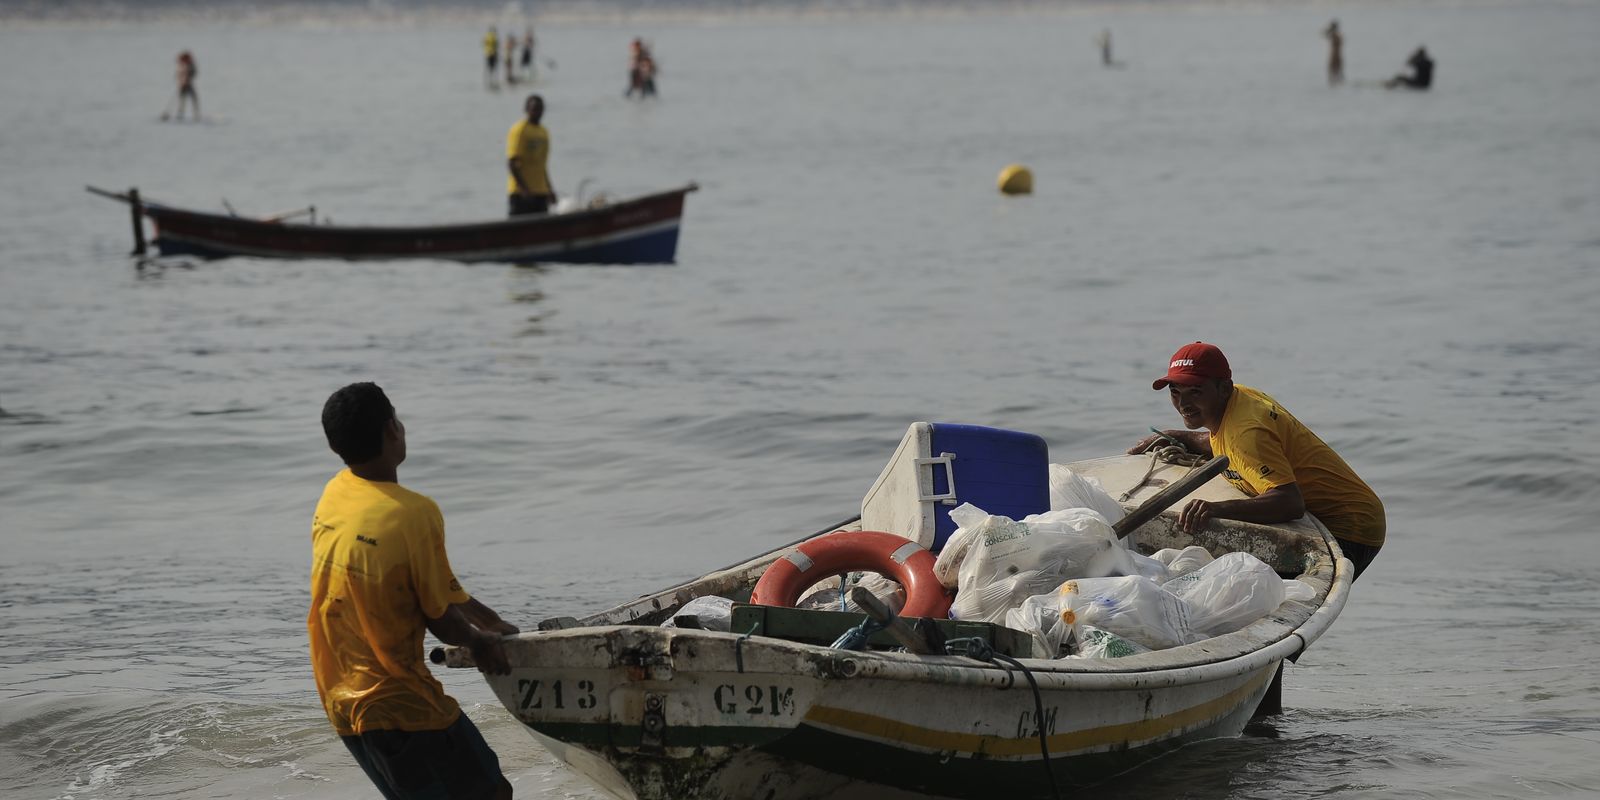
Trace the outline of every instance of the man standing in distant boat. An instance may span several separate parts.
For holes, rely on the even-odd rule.
[[[551,139],[546,129],[541,125],[544,103],[540,94],[531,94],[525,101],[526,116],[510,128],[507,141],[508,169],[509,215],[545,214],[557,201],[547,166]]]
[[[312,528],[311,604],[307,622],[315,680],[326,714],[348,749],[385,798],[511,798],[512,791],[495,754],[469,719],[428,670],[423,653],[423,630],[431,631],[442,643],[468,647],[479,670],[496,675],[510,672],[501,637],[519,631],[465,591],[452,573],[445,548],[443,518],[435,502],[398,484],[397,469],[407,455],[405,431],[385,393],[374,383],[355,383],[334,392],[323,406],[322,423],[329,445],[348,466],[329,481],[316,508]]]
[[[1343,83],[1342,37],[1337,20],[1332,20],[1322,34],[1329,41],[1328,82],[1330,86],[1336,86]]]
[[[1171,430],[1147,437],[1127,451],[1131,454],[1145,453],[1167,437],[1206,457],[1228,455],[1230,462],[1224,477],[1248,498],[1223,501],[1191,500],[1180,513],[1179,524],[1183,530],[1194,533],[1214,518],[1269,524],[1290,521],[1310,512],[1329,529],[1355,567],[1357,577],[1370,564],[1384,543],[1387,526],[1382,502],[1337,453],[1272,398],[1259,390],[1232,383],[1230,365],[1216,346],[1197,341],[1178,350],[1170,360],[1167,374],[1153,383],[1154,390],[1169,389],[1171,401],[1188,430]]]

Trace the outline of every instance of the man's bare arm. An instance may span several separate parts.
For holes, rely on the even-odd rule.
[[[530,191],[524,182],[519,171],[519,159],[515,157],[508,158],[508,169],[513,180],[518,188],[517,194],[529,194]]]
[[[1304,499],[1296,483],[1290,483],[1270,489],[1257,497],[1223,501],[1194,500],[1185,506],[1179,517],[1179,527],[1187,533],[1198,532],[1211,518],[1228,519],[1264,524],[1290,521],[1303,516],[1305,512]]]
[[[441,641],[450,645],[467,647],[480,671],[490,674],[508,674],[510,670],[508,661],[500,640],[500,635],[478,627],[472,623],[466,610],[467,603],[451,604],[440,617],[427,619],[427,628]]]
[[[474,597],[464,603],[459,604],[469,620],[478,627],[494,633],[505,635],[515,634],[521,632],[517,627],[505,621],[492,609]]]

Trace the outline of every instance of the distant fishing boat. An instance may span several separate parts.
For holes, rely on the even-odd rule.
[[[1326,632],[1345,604],[1354,569],[1325,527],[1311,517],[1272,527],[1220,519],[1192,537],[1178,529],[1175,512],[1160,512],[1187,494],[1217,500],[1243,496],[1217,475],[1226,462],[1193,470],[1136,456],[1117,456],[1069,464],[1077,474],[1096,478],[1132,512],[1116,531],[1136,530],[1139,551],[1202,545],[1213,554],[1245,551],[1312,589],[1243,629],[1182,646],[1113,658],[1046,658],[1029,648],[1030,637],[1001,626],[951,620],[916,622],[922,636],[975,636],[988,646],[894,652],[875,640],[871,649],[840,649],[827,643],[864,618],[859,614],[755,605],[751,594],[770,570],[809,570],[820,541],[863,528],[860,517],[759,556],[584,618],[556,618],[504,641],[512,671],[484,677],[503,705],[551,753],[617,798],[644,800],[793,800],[913,798],[1052,798],[1116,775],[1193,741],[1238,735],[1257,708],[1277,703],[1275,674]],[[939,445],[913,453],[907,470],[886,469],[874,491],[914,491],[910,513],[963,499],[996,484],[971,466],[986,457],[965,447]],[[733,600],[731,632],[701,629],[697,618],[676,617],[690,600],[712,596]],[[432,660],[453,667],[471,667],[469,652],[438,647]],[[892,557],[904,564],[929,555],[904,538]],[[864,516],[875,526],[888,517],[864,508]]]
[[[88,186],[89,192],[129,204],[133,211],[136,253],[144,253],[142,218],[149,218],[157,230],[153,241],[163,255],[192,255],[204,257],[252,256],[270,258],[313,258],[359,260],[436,259],[470,262],[649,264],[673,264],[686,194],[699,188],[693,183],[680,188],[567,213],[511,217],[487,222],[426,226],[340,226],[315,223],[315,207],[261,218],[200,212],[143,200],[135,188],[124,194]]]

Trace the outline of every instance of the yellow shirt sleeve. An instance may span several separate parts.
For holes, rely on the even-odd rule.
[[[434,505],[431,509],[431,518],[421,531],[410,561],[411,578],[420,608],[429,619],[436,619],[442,616],[451,604],[465,602],[470,599],[454,575],[449,563],[444,543],[444,529],[442,515]]]
[[[519,121],[511,126],[508,132],[506,150],[506,154],[508,158],[518,157],[521,153],[521,148],[522,136],[525,125],[525,121]]]
[[[1271,489],[1297,482],[1295,472],[1287,455],[1282,440],[1272,431],[1262,427],[1249,427],[1234,437],[1229,448],[1230,466],[1253,490],[1252,494],[1258,495]]]

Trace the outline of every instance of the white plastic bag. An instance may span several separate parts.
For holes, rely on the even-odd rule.
[[[856,612],[861,611],[849,596],[850,590],[857,586],[865,588],[887,606],[890,611],[897,614],[905,604],[906,592],[898,582],[875,572],[855,572],[846,575],[842,601],[840,583],[837,577],[825,580],[814,587],[796,602],[796,608]]]
[[[1073,648],[1072,656],[1080,658],[1118,658],[1141,653],[1150,652],[1150,649],[1136,642],[1111,632],[1089,625],[1083,625],[1079,628]]]
[[[1127,551],[1126,568],[1122,574],[1135,575],[1141,575],[1149,578],[1158,583],[1163,583],[1170,578],[1171,574],[1166,564],[1159,559],[1132,551]]]
[[[701,629],[730,632],[733,600],[713,595],[709,595],[695,598],[687,602],[668,619],[660,627],[677,628],[676,617],[683,615],[697,616]]]
[[[1073,629],[1071,622],[1062,618],[1059,592],[1054,591],[1027,598],[1020,607],[1007,611],[1003,625],[1008,628],[1029,634],[1035,641],[1034,656],[1040,658],[1058,658]]]
[[[1156,552],[1153,557],[1166,565],[1168,569],[1168,580],[1184,575],[1202,567],[1214,560],[1213,556],[1203,547],[1192,545],[1181,550],[1170,548],[1165,548]]]
[[[1112,632],[1151,649],[1163,649],[1190,643],[1205,638],[1192,623],[1193,614],[1188,603],[1148,578],[1141,576],[1080,579],[1064,583],[1059,590],[1063,619],[1081,630],[1081,626],[1088,625]]]
[[[1099,513],[1081,507],[1029,516],[1020,522],[1005,517],[985,514],[982,520],[960,508],[951,512],[967,532],[958,573],[958,593],[950,611],[951,618],[999,623],[1008,611],[1021,605],[1028,597],[1050,591],[1069,578],[1119,574],[1126,570],[1128,553],[1119,546],[1110,526]]]
[[[959,570],[969,551],[974,537],[970,535],[972,530],[983,524],[989,519],[989,515],[969,503],[965,503],[948,512],[951,519],[959,526],[946,541],[937,556],[934,571],[936,577],[945,588],[950,589],[958,588],[959,583]]]
[[[1168,581],[1163,587],[1186,602],[1193,612],[1192,622],[1195,629],[1212,637],[1239,630],[1272,612],[1282,604],[1286,594],[1284,582],[1270,566],[1249,553],[1236,552],[1226,554],[1195,571]]]
[[[1050,507],[1052,511],[1073,508],[1088,508],[1098,512],[1111,524],[1118,522],[1126,513],[1125,509],[1103,488],[1097,479],[1079,475],[1064,464],[1050,464],[1048,468]]]
[[[1316,596],[1316,590],[1311,586],[1301,581],[1294,579],[1287,579],[1282,582],[1285,589],[1285,600],[1308,602],[1314,600]]]

